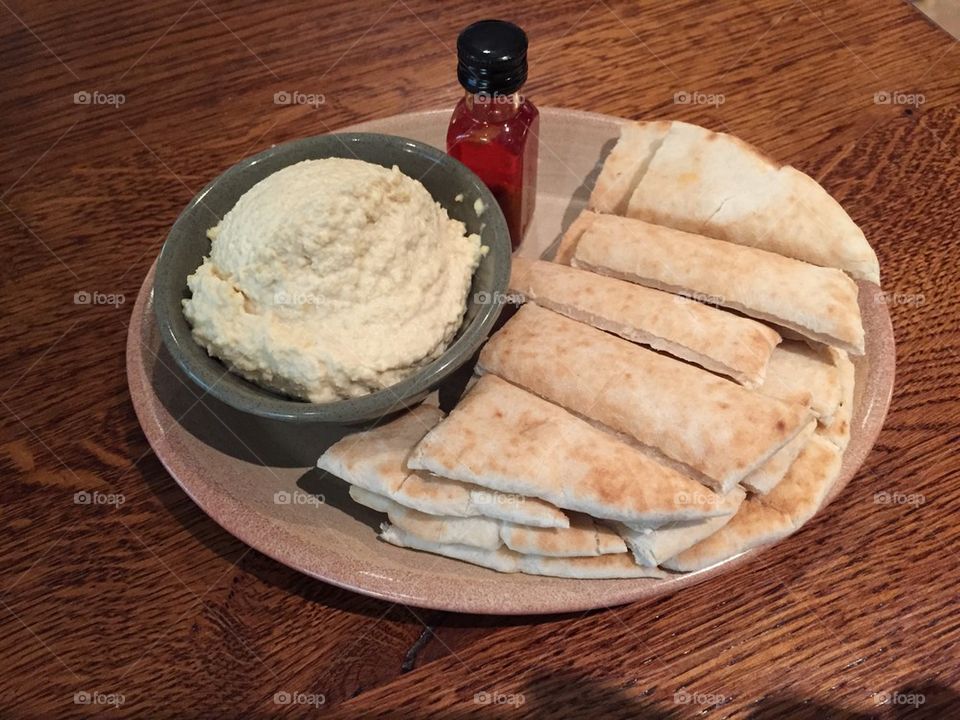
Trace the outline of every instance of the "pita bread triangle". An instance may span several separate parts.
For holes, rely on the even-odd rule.
[[[623,150],[611,153],[615,167],[607,174],[612,178],[630,177],[636,183],[625,213],[629,217],[766,250],[821,266],[840,268],[855,278],[880,284],[879,263],[865,236],[840,205],[816,181],[793,167],[783,166],[739,138],[675,120],[664,137],[661,122],[623,129]],[[647,135],[655,135],[659,141],[652,151],[633,139]],[[596,202],[591,207],[608,213],[623,207],[619,201],[613,206]],[[629,155],[635,159],[632,167],[626,159]]]

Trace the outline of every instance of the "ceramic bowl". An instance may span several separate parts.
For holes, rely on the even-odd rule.
[[[431,145],[401,137],[372,133],[349,133],[310,137],[279,145],[234,165],[204,188],[187,206],[171,229],[158,260],[153,291],[153,302],[161,338],[178,365],[202,390],[238,410],[269,418],[295,422],[358,423],[376,419],[418,403],[445,379],[470,360],[491,331],[502,306],[498,299],[504,297],[510,273],[511,246],[507,224],[492,194],[470,169]],[[488,249],[474,275],[464,320],[453,342],[440,357],[395,385],[361,397],[326,403],[312,403],[294,399],[258,386],[233,373],[192,339],[191,329],[182,311],[182,300],[190,296],[186,281],[211,251],[206,231],[216,224],[254,184],[280,169],[303,160],[330,157],[355,158],[387,167],[396,165],[403,173],[419,180],[452,217],[465,223],[468,232],[478,234]],[[479,215],[474,207],[478,198],[484,209]]]

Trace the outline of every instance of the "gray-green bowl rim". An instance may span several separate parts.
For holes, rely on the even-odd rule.
[[[493,195],[483,182],[468,167],[431,145],[405,137],[377,133],[347,132],[305,137],[279,144],[236,163],[208,183],[186,206],[172,226],[158,258],[153,304],[162,340],[179,367],[203,391],[239,410],[263,417],[300,423],[315,422],[346,423],[375,420],[418,403],[444,380],[469,361],[487,338],[502,310],[502,304],[495,301],[484,304],[470,322],[439,358],[397,384],[364,396],[327,403],[313,403],[295,400],[256,386],[236,376],[256,392],[256,400],[251,400],[217,384],[226,367],[218,360],[208,356],[207,372],[194,366],[180,347],[181,342],[195,343],[191,335],[178,332],[167,313],[171,306],[168,293],[176,293],[177,304],[183,288],[174,289],[174,283],[163,280],[165,257],[169,260],[170,239],[213,188],[251,165],[320,139],[338,139],[344,143],[367,141],[404,144],[432,158],[436,164],[455,164],[470,183],[464,190],[474,191],[486,208],[484,221],[491,227],[492,242],[485,238],[491,256],[505,258],[506,262],[494,263],[492,287],[483,289],[494,298],[506,291],[510,274],[512,248],[505,219]]]

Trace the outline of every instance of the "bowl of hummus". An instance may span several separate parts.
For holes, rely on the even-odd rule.
[[[440,150],[409,139],[377,134],[356,133],[319,136],[279,145],[233,166],[198,193],[172,227],[158,261],[152,301],[164,344],[176,363],[201,389],[240,411],[287,421],[347,423],[369,421],[416,404],[472,358],[497,321],[509,279],[511,250],[507,225],[492,194],[469,169]]]

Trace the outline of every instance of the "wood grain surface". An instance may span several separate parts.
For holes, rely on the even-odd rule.
[[[53,1],[1,0],[0,5],[0,244],[0,357],[4,373],[0,390],[0,548],[0,717],[267,717],[737,717],[764,718],[960,717],[960,614],[956,613],[960,526],[953,518],[960,499],[960,268],[960,54],[953,39],[898,0],[817,0],[525,2],[255,2],[251,0]],[[305,578],[242,546],[194,507],[150,451],[133,414],[124,377],[124,343],[131,303],[174,218],[199,188],[230,164],[273,143],[407,110],[451,106],[457,97],[453,50],[458,29],[486,15],[519,21],[532,37],[529,95],[535,102],[637,118],[674,117],[732,132],[813,174],[844,204],[879,252],[898,344],[898,379],[888,422],[869,460],[844,494],[798,534],[763,554],[747,569],[656,601],[571,616],[511,618],[463,616],[392,606]],[[275,103],[282,92],[314,96],[315,105]]]

